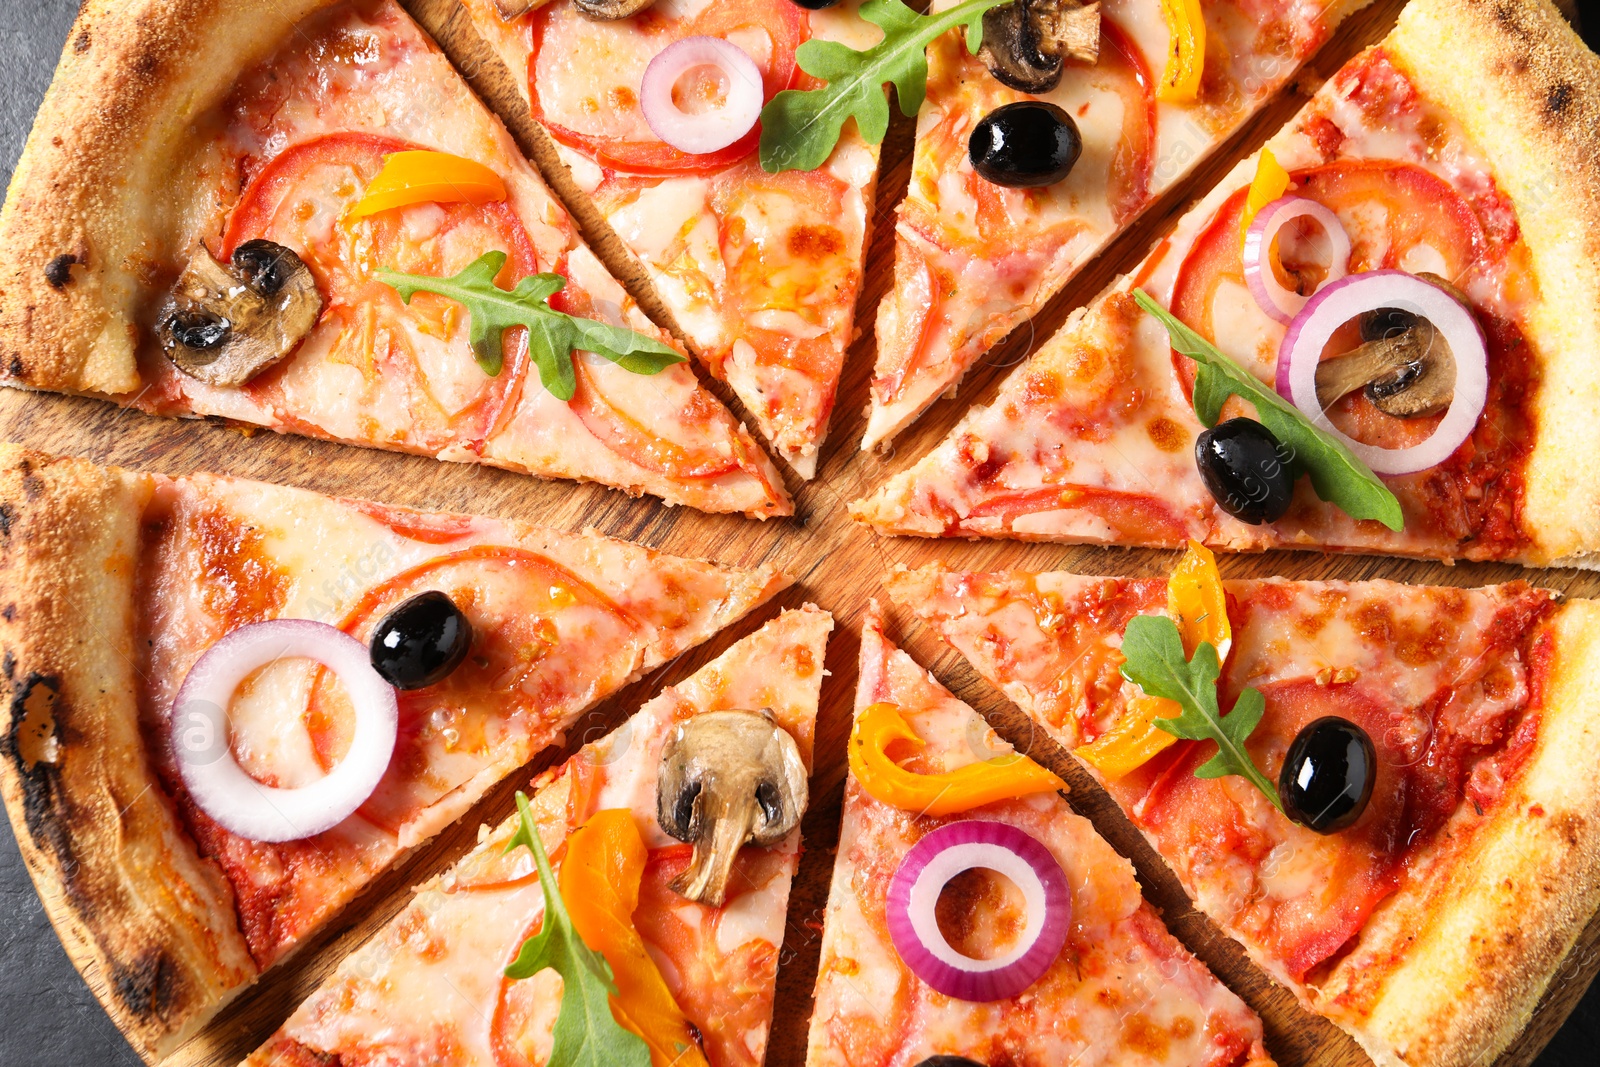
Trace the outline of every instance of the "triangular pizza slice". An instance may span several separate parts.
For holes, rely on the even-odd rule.
[[[852,507],[857,517],[887,532],[1179,547],[1189,538],[1232,550],[1295,547],[1588,566],[1600,551],[1600,483],[1585,473],[1600,450],[1599,391],[1591,356],[1600,340],[1600,223],[1600,154],[1588,115],[1600,113],[1600,63],[1545,0],[1416,0],[1387,39],[1350,61],[1258,155],[1242,161],[1133,272],[1073,319],[928,455]]]
[[[843,823],[823,930],[820,967],[806,1063],[811,1067],[872,1063],[1069,1063],[1089,1067],[1266,1067],[1273,1062],[1262,1045],[1262,1021],[1173,938],[1141,893],[1132,868],[1055,790],[1061,783],[998,737],[982,719],[885,638],[875,600],[865,618]],[[1024,886],[1064,878],[1065,890],[1042,908]],[[1036,924],[1054,951],[1023,950]],[[961,855],[975,843],[1001,853]],[[930,882],[902,896],[900,885]]]
[[[986,17],[982,55],[970,54],[954,32],[930,46],[928,95],[920,110],[909,188],[896,219],[895,281],[878,310],[876,364],[863,449],[885,444],[965,375],[989,348],[1038,312],[1094,254],[1272,98],[1363,0],[1321,0],[1308,4],[1185,3],[1150,0],[1105,5],[1074,0],[1020,0]]]
[[[161,0],[89,3],[79,17],[0,214],[0,329],[6,337],[5,384],[96,395],[155,414],[214,417],[281,431],[603,484],[711,511],[780,516],[791,508],[777,471],[581,240],[571,219],[496,119],[424,33],[393,0],[248,0],[195,17]]]
[[[1378,1064],[1437,1067],[1491,1062],[1522,1029],[1600,902],[1600,794],[1592,769],[1600,753],[1600,718],[1591,695],[1600,676],[1600,607],[1516,582],[1478,589],[1409,586],[1392,582],[1222,581],[1208,551],[1196,545],[1168,579],[1088,577],[1065,573],[958,573],[935,567],[892,575],[888,588],[1088,768],[1177,874],[1196,905],[1307,1007],[1349,1031]]]
[[[476,28],[502,59],[570,174],[573,185],[642,267],[697,356],[733,389],[779,454],[804,478],[813,477],[835,400],[845,350],[855,335],[854,316],[871,222],[879,152],[849,123],[825,162],[813,169],[767,173],[758,157],[756,111],[781,91],[810,83],[797,66],[796,50],[811,40],[866,49],[880,32],[856,15],[856,0],[831,6],[780,0],[706,0],[702,2],[463,0]],[[746,93],[751,106],[734,141],[710,148],[723,114],[738,110]]]
[[[174,479],[6,448],[0,478],[0,633],[10,699],[0,781],[18,841],[54,923],[108,1011],[138,1050],[156,1058],[170,1051],[259,973],[289,954],[402,855],[460,816],[495,783],[554,742],[585,708],[714,634],[788,584],[772,567],[743,571],[671,556],[588,532],[574,535],[503,520],[426,513],[205,474]]]
[[[810,606],[786,612],[685,681],[664,691],[618,728],[535,780],[530,814],[554,869],[565,908],[587,948],[604,956],[616,985],[609,1004],[614,1021],[644,1039],[652,1054],[630,1060],[602,1041],[613,1020],[582,1030],[596,1063],[759,1067],[765,1056],[790,885],[800,857],[800,835],[830,615]],[[513,978],[506,973],[527,939],[543,932],[547,901],[529,848],[511,847],[520,823],[515,816],[484,835],[480,845],[444,874],[417,889],[414,901],[340,967],[247,1062],[254,1067],[335,1062],[450,1063],[459,1067],[501,1067],[549,1063],[570,1011],[582,1018],[573,971],[543,970]],[[724,897],[716,903],[683,895],[679,882],[725,821],[737,829],[726,842],[732,859]],[[682,844],[662,828],[691,808],[701,820],[696,845]],[[742,843],[751,831],[747,810],[782,833],[766,847]],[[750,724],[785,741],[748,743],[740,734]],[[771,787],[786,776],[798,779],[798,790]],[[794,767],[782,766],[783,750],[793,753]]]

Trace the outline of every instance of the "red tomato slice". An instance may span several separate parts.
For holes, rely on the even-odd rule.
[[[1116,87],[1124,102],[1123,131],[1111,164],[1108,197],[1114,219],[1120,226],[1148,202],[1156,135],[1156,103],[1152,78],[1144,58],[1133,41],[1108,16],[1101,19],[1102,47],[1095,71],[1117,72]]]
[[[452,301],[430,294],[417,294],[409,306],[372,274],[380,266],[441,277],[455,273],[487,251],[504,250],[509,258],[496,282],[507,287],[540,269],[532,242],[509,202],[484,204],[415,205],[348,222],[345,216],[390,153],[419,147],[394,138],[362,133],[339,133],[300,143],[281,152],[258,172],[237,203],[225,232],[221,254],[225,259],[242,242],[262,236],[294,249],[308,265],[328,302],[319,330],[338,330],[327,356],[367,369],[369,374],[413,382],[413,431],[425,448],[460,442],[476,450],[502,418],[509,399],[514,401],[527,365],[525,336],[519,328],[506,341],[506,367],[463,406],[446,405],[433,398],[404,322],[427,335],[454,340],[459,335],[460,359],[469,360],[462,309]],[[245,387],[256,394],[273,393],[289,361]]]
[[[748,156],[759,145],[759,124],[740,140],[720,151],[696,155],[685,153],[657,139],[644,120],[638,93],[648,60],[674,42],[690,36],[722,37],[750,52],[763,74],[765,101],[793,85],[799,74],[794,51],[811,35],[805,12],[789,0],[715,0],[692,19],[675,19],[658,7],[623,21],[597,22],[581,15],[571,3],[553,3],[534,13],[530,22],[529,93],[532,114],[558,141],[584,152],[602,166],[646,175],[713,171]],[[749,45],[765,40],[765,56]]]
[[[881,338],[879,345],[881,353],[897,355],[900,361],[889,373],[873,379],[872,388],[880,403],[887,404],[897,397],[905,382],[915,374],[925,362],[933,334],[932,326],[943,297],[943,286],[923,247],[896,233],[894,293],[884,299],[894,310],[892,331]]]
[[[473,627],[473,647],[466,660],[444,681],[423,689],[399,692],[400,735],[388,772],[361,812],[369,821],[392,830],[498,756],[501,741],[555,729],[561,716],[596,691],[608,689],[625,679],[626,669],[609,676],[596,648],[610,652],[637,642],[640,623],[615,601],[554,560],[529,551],[499,546],[476,546],[420,564],[369,590],[340,626],[364,642],[378,620],[402,600],[427,590],[443,590],[465,612]],[[348,749],[352,719],[344,699],[330,686],[327,671],[317,672],[304,717],[319,761],[326,770]]]
[[[701,435],[699,447],[685,446],[653,432],[626,411],[611,404],[580,356],[574,359],[576,390],[570,406],[588,430],[614,452],[644,468],[677,480],[714,477],[740,470],[744,458],[738,452],[739,438],[730,438],[731,448],[726,454],[708,444],[709,435]],[[706,390],[696,388],[685,407],[674,418],[697,426],[713,424],[722,416],[721,410]]]
[[[1191,534],[1188,528],[1159,498],[1098,487],[1074,485],[1055,485],[1003,494],[986,499],[972,509],[967,518],[1001,517],[1008,527],[1017,518],[1064,507],[1090,512],[1105,521],[1115,532],[1115,541],[1156,546],[1180,544]],[[1062,503],[1065,495],[1071,495],[1071,503]]]

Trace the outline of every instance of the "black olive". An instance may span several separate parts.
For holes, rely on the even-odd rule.
[[[918,1062],[914,1067],[984,1067],[984,1065],[966,1057],[954,1055],[941,1054],[928,1057]]]
[[[1369,803],[1376,776],[1376,751],[1368,734],[1358,725],[1337,716],[1325,716],[1306,725],[1290,745],[1279,779],[1280,796],[1286,816],[1315,832],[1326,834],[1345,829],[1357,821]]]
[[[1201,433],[1196,442],[1196,463],[1203,482],[1224,511],[1243,522],[1257,524],[1275,522],[1285,514],[1292,500],[1294,479],[1291,470],[1291,458],[1275,436],[1260,423],[1247,418],[1233,418]]]
[[[174,341],[186,348],[197,350],[207,350],[221,346],[231,334],[232,325],[227,319],[206,311],[194,309],[175,310],[167,321],[167,330]]]
[[[292,251],[274,242],[264,239],[253,239],[238,246],[231,258],[231,262],[251,288],[263,297],[271,297],[280,292],[292,276],[297,265],[297,258]]]
[[[405,600],[381,619],[373,631],[370,643],[371,662],[375,670],[392,685],[401,690],[417,689],[438,683],[451,673],[467,655],[472,639],[470,622],[446,593],[435,590],[422,593]]]
[[[1361,340],[1367,342],[1395,337],[1402,333],[1407,329],[1417,326],[1420,320],[1413,314],[1402,309],[1385,307],[1364,312],[1358,317]]]
[[[797,5],[810,10],[821,10],[832,6],[838,2],[838,0],[793,0]]]
[[[1044,101],[1028,100],[1005,105],[988,114],[975,126],[969,140],[969,154],[975,171],[988,182],[1007,187],[1034,187],[1051,185],[1065,178],[1079,158],[1082,150],[1082,138],[1072,117],[1060,107]]]

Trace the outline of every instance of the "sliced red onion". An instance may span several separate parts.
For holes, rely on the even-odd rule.
[[[1247,230],[1243,246],[1244,273],[1250,292],[1262,311],[1280,323],[1289,324],[1310,298],[1284,288],[1278,281],[1272,263],[1272,249],[1282,226],[1297,218],[1309,218],[1319,223],[1327,235],[1331,248],[1329,275],[1323,286],[1346,276],[1352,248],[1349,236],[1332,210],[1318,202],[1304,197],[1288,195],[1272,201],[1260,210]]]
[[[1400,475],[1428,469],[1448,459],[1475,429],[1487,399],[1487,354],[1485,338],[1473,314],[1442,289],[1402,270],[1382,269],[1353,275],[1327,285],[1314,295],[1291,324],[1279,348],[1276,388],[1315,424],[1344,443],[1376,474]],[[1364,312],[1394,307],[1426,320],[1449,347],[1456,373],[1452,402],[1433,434],[1425,441],[1407,448],[1391,449],[1364,444],[1343,434],[1329,422],[1316,395],[1315,376],[1325,345],[1336,330]]]
[[[204,653],[189,672],[172,706],[171,723],[173,748],[185,786],[194,802],[219,825],[242,838],[270,842],[301,839],[329,830],[353,814],[375,790],[389,764],[396,743],[398,712],[395,690],[374,671],[367,646],[333,626],[308,620],[276,620],[247,625],[230,632]],[[251,672],[282,658],[309,658],[332,670],[343,684],[355,712],[355,727],[348,753],[326,776],[301,788],[274,788],[255,780],[235,761],[230,744],[227,709],[238,687]]]
[[[1050,967],[1066,942],[1070,919],[1070,898],[1066,877],[1052,853],[1034,837],[1009,824],[988,820],[962,820],[941,826],[924,837],[905,856],[890,885],[887,900],[887,925],[895,948],[911,971],[934,990],[958,999],[983,1003],[1015,996],[1033,984]],[[973,868],[986,868],[1006,876],[1024,893],[1028,921],[1017,945],[1007,954],[988,960],[973,959],[956,951],[940,931],[934,910],[942,888],[956,875]]]
[[[641,108],[649,126],[660,140],[687,154],[704,154],[724,149],[749,133],[758,119],[764,103],[763,73],[747,53],[724,39],[707,36],[694,36],[679,40],[655,56],[644,71],[640,94]],[[682,111],[674,99],[674,88],[686,73],[708,65],[722,72],[725,92],[721,105],[698,114]]]

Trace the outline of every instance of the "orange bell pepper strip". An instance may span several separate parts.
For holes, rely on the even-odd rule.
[[[382,167],[367,188],[362,198],[348,214],[353,218],[360,218],[395,208],[426,202],[483,204],[506,199],[507,190],[503,180],[491,169],[475,161],[443,152],[418,150],[392,153],[386,156]]]
[[[966,765],[950,772],[923,774],[900,767],[886,752],[891,743],[902,740],[920,748],[924,745],[893,703],[876,703],[863,710],[856,718],[848,748],[848,763],[859,784],[873,798],[897,808],[937,816],[957,814],[988,803],[1066,787],[1060,778],[1023,754],[1016,753]]]
[[[1160,7],[1169,32],[1168,58],[1156,92],[1158,100],[1175,103],[1194,103],[1198,98],[1206,48],[1206,27],[1199,0],[1160,0]]]
[[[1249,227],[1260,210],[1286,193],[1291,183],[1291,176],[1279,163],[1269,148],[1263,147],[1258,158],[1257,168],[1249,190],[1240,223],[1240,239],[1242,244]]]
[[[1200,642],[1208,642],[1216,648],[1219,660],[1224,662],[1231,647],[1231,628],[1226,611],[1226,596],[1212,551],[1192,541],[1168,580],[1168,613],[1177,625],[1187,656],[1192,657]],[[1157,726],[1157,720],[1181,714],[1179,706],[1170,700],[1141,694],[1130,698],[1123,716],[1095,741],[1075,749],[1075,754],[1100,772],[1106,779],[1115,779],[1130,773],[1179,739]]]
[[[618,1024],[642,1038],[650,1050],[652,1067],[708,1067],[707,1061],[691,1034],[688,1023],[634,925],[632,915],[638,905],[640,885],[649,854],[629,809],[611,809],[598,812],[568,836],[566,855],[559,874],[559,889],[577,935],[593,950],[603,955],[612,970],[617,992],[609,1001]]]

